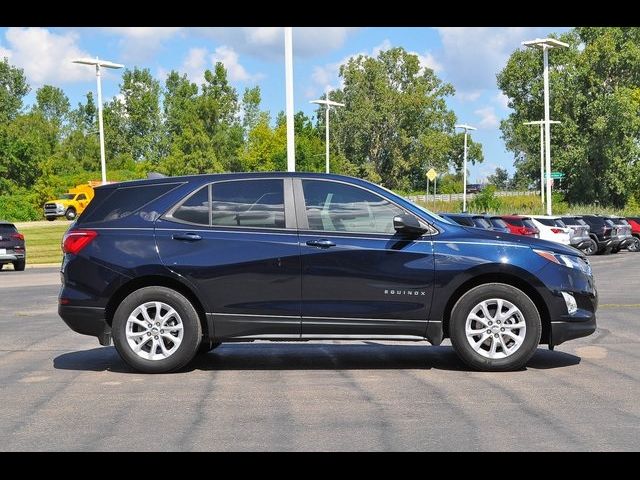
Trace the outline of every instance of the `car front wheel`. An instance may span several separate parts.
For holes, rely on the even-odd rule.
[[[142,288],[128,295],[117,308],[113,318],[112,329],[115,347],[124,361],[135,370],[147,373],[164,373],[178,370],[190,362],[197,352],[202,334],[200,321],[197,313],[190,301],[177,291],[164,287],[155,286]]]
[[[458,355],[466,364],[475,369],[485,371],[501,371],[518,370],[526,364],[535,352],[540,341],[542,329],[540,315],[533,301],[522,291],[510,285],[498,283],[491,283],[478,286],[470,290],[461,297],[452,309],[449,327],[451,341],[454,349]]]

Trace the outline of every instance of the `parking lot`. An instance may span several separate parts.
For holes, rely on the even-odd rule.
[[[541,346],[525,370],[508,373],[484,373],[469,371],[454,354],[448,342],[437,348],[424,343],[374,342],[343,342],[226,344],[198,360],[185,371],[168,375],[145,375],[131,372],[111,347],[101,347],[94,338],[76,335],[57,317],[58,269],[40,267],[22,272],[0,271],[0,450],[473,450],[637,450],[640,446],[640,301],[638,297],[640,254],[625,252],[591,258],[600,297],[599,328],[592,336],[563,344],[552,352]]]

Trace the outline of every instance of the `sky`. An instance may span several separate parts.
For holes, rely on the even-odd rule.
[[[167,73],[173,69],[186,73],[195,83],[201,84],[204,70],[221,61],[225,64],[231,82],[241,94],[245,87],[259,85],[262,92],[262,108],[270,111],[273,117],[285,108],[284,35],[281,27],[97,27],[83,28],[9,27],[0,29],[0,58],[8,57],[11,64],[23,68],[32,89],[25,103],[33,103],[37,87],[48,84],[63,88],[74,107],[88,91],[96,92],[95,73],[92,67],[73,64],[70,60],[80,57],[98,57],[132,67],[148,68],[163,84]],[[456,93],[446,101],[460,122],[477,127],[472,137],[483,144],[485,162],[470,167],[470,182],[480,182],[500,166],[513,173],[513,154],[506,151],[500,135],[499,122],[509,114],[507,99],[496,86],[496,75],[504,66],[510,54],[520,47],[522,41],[564,32],[570,28],[546,27],[295,27],[293,33],[294,107],[311,116],[316,107],[308,102],[320,97],[326,89],[339,87],[338,69],[352,56],[360,54],[375,55],[381,50],[399,46],[418,55],[422,65],[432,68],[439,77],[453,85]],[[104,74],[102,84],[104,102],[118,94],[122,70],[114,70]]]

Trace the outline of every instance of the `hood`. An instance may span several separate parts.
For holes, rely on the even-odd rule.
[[[495,241],[500,240],[511,243],[517,243],[527,245],[533,248],[550,251],[560,254],[565,254],[584,257],[584,255],[580,250],[573,247],[541,239],[528,237],[521,235],[506,233],[475,228],[471,227],[461,226],[461,228],[470,234],[475,238]]]

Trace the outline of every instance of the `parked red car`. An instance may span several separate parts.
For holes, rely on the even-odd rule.
[[[627,217],[627,221],[630,225],[632,230],[631,232],[633,236],[636,240],[633,244],[629,245],[628,250],[633,251],[640,251],[640,217]]]
[[[530,217],[521,216],[517,215],[509,215],[505,216],[500,216],[506,222],[509,229],[511,233],[516,234],[523,235],[535,238],[539,238],[539,231],[537,227],[532,222]]]

